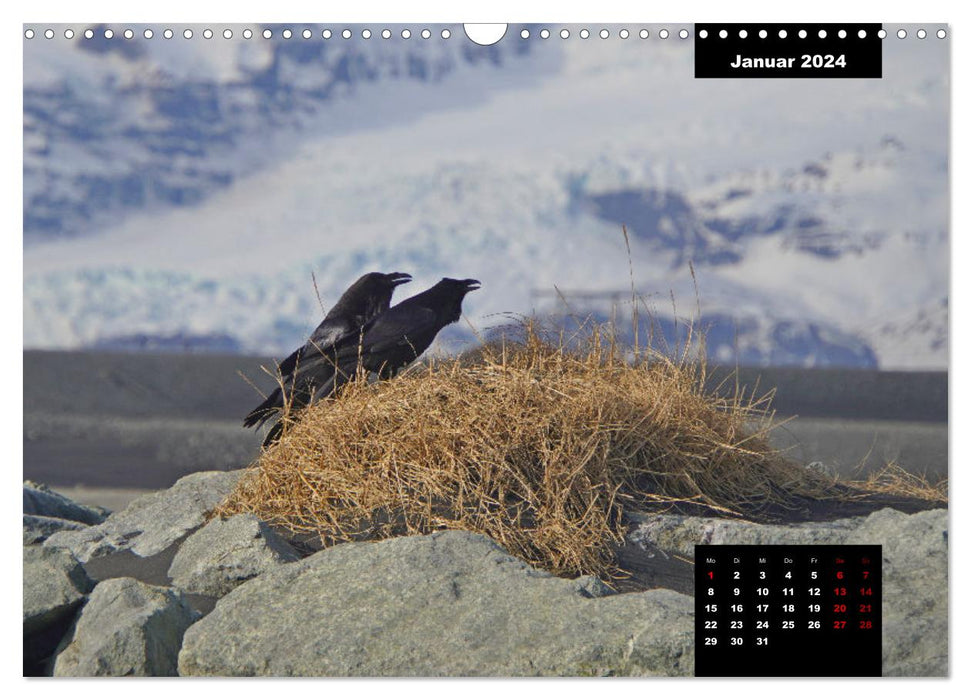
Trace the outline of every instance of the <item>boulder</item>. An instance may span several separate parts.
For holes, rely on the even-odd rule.
[[[53,534],[62,530],[81,530],[88,526],[76,521],[53,517],[24,514],[23,519],[23,546],[42,543]]]
[[[947,547],[948,515],[947,510],[932,510],[909,515],[886,507],[870,515],[834,521],[772,526],[724,519],[661,515],[637,516],[640,524],[630,535],[633,541],[694,558],[694,544],[881,544],[883,556],[883,676],[946,676],[948,672],[948,570]]]
[[[188,537],[179,548],[168,571],[173,584],[186,591],[218,597],[223,596],[240,584],[284,563],[298,561],[299,555],[289,544],[270,529],[268,525],[252,514],[239,514],[224,520],[220,519],[212,521]]]
[[[63,618],[72,616],[73,612],[83,601],[86,594],[92,590],[94,584],[87,575],[82,566],[69,552],[36,546],[23,547],[23,626],[25,635],[38,631]]]
[[[103,522],[109,513],[106,509],[78,504],[44,485],[27,480],[23,482],[23,514],[57,518],[92,525]]]
[[[693,673],[693,599],[665,589],[622,595],[604,595],[604,586],[589,577],[569,581],[535,569],[513,557],[487,537],[466,532],[446,531],[424,536],[404,537],[373,543],[351,543],[334,546],[298,562],[282,565],[240,586],[219,601],[212,612],[188,630],[178,660],[181,675],[384,676],[689,675]]]
[[[41,546],[23,547],[23,632],[25,669],[49,656],[70,624],[76,610],[82,604],[94,585],[79,562],[67,551],[45,548]]]
[[[854,543],[879,543],[883,545],[883,676],[948,676],[948,515],[946,510],[927,511],[908,516],[891,509],[885,509],[868,516],[851,538]]]
[[[171,588],[154,586],[129,578],[116,578],[98,583],[78,618],[71,633],[65,637],[57,651],[53,669],[54,676],[177,676],[177,657],[184,633],[198,616],[190,607],[181,593]]]
[[[862,518],[850,518],[826,522],[807,522],[788,525],[770,525],[722,518],[630,513],[629,518],[637,524],[630,533],[629,538],[632,542],[644,545],[652,545],[666,552],[674,552],[693,559],[695,544],[767,545],[774,544],[804,545],[815,544],[839,544],[845,542],[850,533],[860,526]]]
[[[114,513],[103,522],[80,531],[64,531],[52,534],[42,546],[68,548],[80,561],[87,562],[93,557],[128,550],[139,556],[146,557],[159,553],[203,524],[205,513],[213,508],[232,491],[244,470],[227,472],[202,472],[191,474],[179,480],[169,489],[140,497],[128,505],[124,510]]]

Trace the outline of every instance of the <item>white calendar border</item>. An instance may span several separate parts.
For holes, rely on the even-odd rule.
[[[962,40],[961,31],[971,35],[971,23],[964,23],[952,3],[935,0],[852,5],[844,0],[815,0],[811,3],[697,1],[687,8],[682,4],[632,3],[627,0],[598,0],[586,4],[573,0],[525,3],[520,0],[495,0],[474,6],[442,0],[413,0],[407,4],[382,0],[338,6],[332,2],[298,0],[280,4],[242,0],[221,4],[188,0],[168,0],[164,3],[136,3],[129,0],[48,0],[42,3],[6,3],[1,45],[5,98],[2,112],[6,168],[10,175],[2,191],[8,226],[3,241],[3,321],[8,329],[22,328],[22,244],[10,231],[22,217],[22,195],[16,179],[22,175],[22,105],[17,86],[22,80],[21,24],[27,21],[59,22],[98,19],[138,22],[165,20],[191,22],[218,20],[230,22],[314,20],[369,22],[374,21],[502,21],[610,22],[639,20],[652,22],[736,21],[819,22],[845,21],[916,22],[951,22],[953,88],[952,137],[952,269],[962,270],[969,261],[967,237],[953,232],[970,232],[967,198],[957,194],[969,191],[967,129],[955,126],[969,123],[967,76],[960,67],[970,65],[967,39]],[[929,682],[936,697],[956,696],[959,679],[967,679],[967,637],[968,605],[961,596],[951,596],[950,644],[951,682],[917,680],[895,683],[883,681],[732,681],[729,688],[715,689],[706,679],[680,680],[622,681],[623,687],[592,686],[572,679],[554,680],[555,689],[526,682],[413,681],[400,683],[327,680],[327,687],[307,687],[312,680],[287,682],[292,692],[431,697],[490,697],[496,694],[532,697],[551,690],[562,697],[588,697],[591,693],[674,694],[681,697],[712,699],[712,692],[744,693],[746,697],[785,698],[815,697],[833,691],[823,685],[848,683],[854,695],[878,692],[892,698],[922,692]],[[208,697],[229,681],[181,681],[175,687],[159,681],[139,683],[85,681],[69,682],[19,681],[17,691],[36,698],[81,691],[108,698],[137,693],[149,697],[169,693]],[[13,637],[18,633],[19,585],[12,575],[4,578],[5,614],[3,657],[8,677],[19,674],[20,643]],[[969,357],[966,276],[952,273],[951,316],[951,358]],[[951,512],[952,584],[967,588],[967,540],[953,531],[968,532],[960,507]],[[963,430],[966,402],[954,400],[949,414],[952,427],[951,464],[968,464],[967,431]],[[278,681],[235,681],[229,691],[234,698],[259,697],[278,691]],[[8,482],[2,491],[10,520],[18,507],[20,474],[8,466]],[[22,465],[22,438],[16,421],[5,420],[5,443]],[[13,368],[22,371],[22,351],[15,346],[0,349],[9,385]],[[966,371],[955,361],[950,396],[967,396]],[[963,474],[951,473],[951,493],[962,494]],[[5,560],[21,562],[8,541]],[[879,691],[868,686],[880,682]],[[10,540],[14,530],[8,522]]]

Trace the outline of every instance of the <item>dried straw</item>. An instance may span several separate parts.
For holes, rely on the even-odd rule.
[[[608,580],[618,575],[611,547],[623,539],[622,511],[690,507],[755,519],[803,499],[828,497],[833,481],[786,459],[769,445],[765,435],[771,427],[770,396],[747,396],[738,387],[729,399],[705,390],[705,366],[684,354],[674,359],[655,352],[619,348],[608,329],[591,326],[578,338],[553,337],[526,322],[517,337],[486,344],[466,356],[432,362],[385,382],[352,381],[338,399],[316,403],[293,417],[280,441],[266,451],[214,515],[251,512],[272,524],[319,535],[325,544],[459,528],[486,534],[520,558],[561,575],[596,574]]]

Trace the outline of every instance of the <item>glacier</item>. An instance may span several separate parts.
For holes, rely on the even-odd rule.
[[[691,42],[675,38],[562,40],[520,39],[516,24],[496,47],[476,47],[454,26],[451,39],[353,39],[301,39],[298,25],[293,38],[223,40],[143,39],[80,39],[26,43],[24,58],[24,346],[30,348],[98,348],[285,353],[301,342],[348,283],[367,270],[403,270],[416,278],[398,294],[413,293],[445,276],[480,278],[484,290],[466,300],[467,321],[442,337],[442,348],[461,346],[513,314],[629,316],[632,283],[640,303],[673,341],[680,320],[708,328],[711,358],[731,364],[941,369],[948,367],[949,209],[948,188],[949,68],[946,42],[887,41],[883,80],[693,80]]]

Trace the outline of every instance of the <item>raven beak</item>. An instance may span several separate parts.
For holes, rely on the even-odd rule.
[[[467,279],[462,281],[465,285],[467,291],[472,291],[476,290],[480,288],[481,284],[478,280],[472,279]]]
[[[412,281],[412,276],[407,273],[394,272],[389,274],[389,279],[392,285],[392,286],[396,286],[407,283]]]

